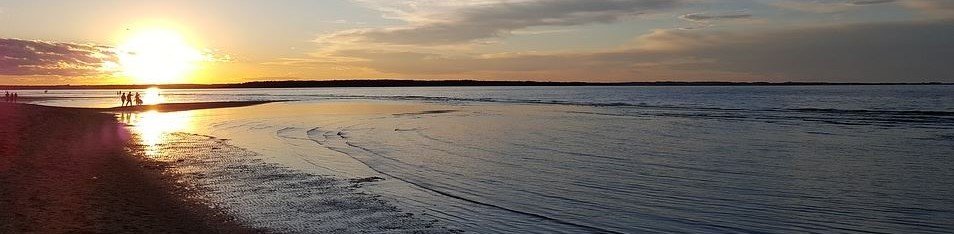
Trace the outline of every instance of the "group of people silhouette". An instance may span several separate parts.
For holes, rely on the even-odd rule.
[[[3,101],[6,102],[17,102],[19,97],[18,93],[14,92],[12,93],[8,91],[5,91],[5,93]]]
[[[142,105],[143,101],[138,91],[134,95],[133,92],[123,93],[124,92],[119,92],[120,97],[122,104],[122,106],[130,106],[137,105]]]

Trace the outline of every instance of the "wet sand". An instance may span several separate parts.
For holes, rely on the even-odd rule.
[[[113,115],[90,109],[61,108],[24,104],[0,103],[0,192],[0,229],[0,233],[40,232],[45,233],[80,232],[120,232],[153,233],[159,232],[238,233],[260,232],[242,226],[220,211],[192,198],[195,192],[177,185],[175,175],[165,172],[166,163],[148,160],[142,157],[141,149],[134,143],[134,138]],[[207,103],[199,105],[159,105],[158,110],[168,111],[201,108],[228,107],[238,104]],[[144,107],[112,109],[119,111],[137,111]]]
[[[127,106],[107,108],[88,108],[89,110],[93,110],[107,112],[127,112],[150,111],[167,112],[206,109],[235,107],[239,107],[263,104],[278,101],[235,101],[233,102],[204,102],[182,103],[167,103],[150,105]]]

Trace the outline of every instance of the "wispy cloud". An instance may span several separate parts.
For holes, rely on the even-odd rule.
[[[483,52],[483,46],[512,35],[562,32],[580,27],[563,27],[616,22],[645,13],[673,12],[689,1],[619,1],[609,0],[575,1],[564,0],[468,1],[416,1],[406,2],[364,0],[365,4],[374,5],[388,17],[408,22],[407,26],[350,30],[324,36],[317,40],[322,49],[307,61],[334,61],[334,65],[321,63],[316,66],[362,69],[405,77],[512,79],[532,78],[574,80],[740,80],[813,81],[952,81],[954,73],[943,61],[954,60],[954,41],[943,39],[954,37],[954,21],[949,20],[807,25],[784,27],[758,27],[741,30],[737,27],[713,28],[706,30],[657,29],[636,39],[633,44],[622,48],[584,51],[543,52],[529,51]],[[851,9],[873,9],[866,6],[883,5],[896,9],[911,8],[954,9],[945,2],[926,0],[827,0],[808,1],[783,0],[775,2],[817,12],[835,12]],[[723,23],[759,23],[764,21],[747,10],[717,12],[697,12],[681,15],[679,19],[701,28]],[[305,61],[284,61],[299,65]]]
[[[536,75],[553,79],[624,80],[652,79],[697,80],[729,79],[740,80],[863,81],[951,81],[954,77],[954,71],[947,62],[954,60],[954,41],[946,39],[954,37],[954,21],[918,22],[864,24],[767,30],[750,32],[661,30],[639,37],[634,48],[602,51],[566,53],[521,53],[497,55],[449,56],[436,53],[353,49],[337,51],[334,55],[355,59],[342,64],[371,68],[383,72],[405,74],[411,76],[430,76],[472,74],[483,74],[493,78],[495,74],[510,77],[524,77]]]
[[[116,54],[112,52],[112,48],[105,46],[85,44],[40,41],[0,38],[0,71],[0,75],[42,75],[65,76],[88,76],[104,74],[103,64],[116,62]]]
[[[704,12],[684,14],[684,15],[678,17],[693,24],[692,26],[679,28],[681,29],[688,30],[705,28],[713,26],[715,21],[730,21],[747,20],[753,18],[753,15],[744,10],[739,11],[724,13],[708,13]]]
[[[27,40],[7,38],[0,38],[0,75],[13,76],[54,76],[69,77],[92,76],[107,76],[119,73],[121,64],[118,55],[122,53],[134,53],[127,51],[121,51],[112,46],[106,45],[87,44],[60,42],[53,42],[37,40]],[[203,49],[199,51],[202,57],[200,61],[211,63],[231,62],[235,60],[228,54],[218,50],[208,49]]]
[[[946,0],[905,0],[901,3],[905,6],[919,11],[934,17],[950,18],[954,17],[954,1]]]
[[[534,35],[551,34],[555,34],[571,32],[576,31],[575,29],[551,29],[549,30],[515,30],[510,32],[511,34],[518,35]]]
[[[859,24],[763,31],[755,33],[685,31],[672,30],[658,31],[640,39],[643,45],[640,49],[670,56],[698,58],[709,62],[676,67],[671,69],[709,70],[783,77],[792,80],[888,81],[902,79],[906,81],[928,81],[924,79],[954,79],[954,70],[944,63],[954,58],[954,41],[943,39],[954,36],[954,21],[932,21],[926,22]]]
[[[855,0],[853,1],[849,1],[848,4],[855,5],[867,5],[878,4],[894,2],[897,0]]]
[[[452,4],[438,4],[427,6],[432,1],[412,1],[401,4],[387,4],[380,1],[361,1],[366,4],[373,5],[394,18],[402,19],[412,24],[408,26],[379,29],[359,29],[343,31],[323,37],[318,41],[349,41],[359,43],[369,43],[403,45],[441,45],[466,43],[481,39],[493,38],[511,34],[513,31],[538,26],[568,26],[615,22],[622,18],[674,7],[684,2],[683,0],[538,0],[528,1],[465,1]],[[430,8],[438,8],[444,11],[426,10]]]
[[[913,10],[933,18],[954,18],[954,1],[948,0],[814,0],[810,1],[798,0],[780,0],[770,3],[770,4],[781,8],[808,12],[821,13],[835,13],[844,12],[849,10],[860,9],[865,6],[890,4]]]
[[[857,7],[889,3],[893,3],[899,0],[781,0],[770,3],[770,4],[781,8],[800,11],[819,13],[833,13],[842,12],[853,9],[857,9]]]
[[[690,21],[697,22],[706,22],[716,20],[723,20],[744,19],[748,19],[754,16],[744,11],[737,11],[739,12],[723,13],[719,13],[715,14],[711,13],[692,13],[683,15],[678,18]]]

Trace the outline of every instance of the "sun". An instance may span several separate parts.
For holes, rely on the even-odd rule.
[[[131,34],[116,48],[120,67],[123,74],[134,79],[136,83],[151,84],[163,84],[183,82],[189,74],[197,68],[204,56],[199,50],[190,45],[182,34],[172,29],[155,28],[138,31]]]

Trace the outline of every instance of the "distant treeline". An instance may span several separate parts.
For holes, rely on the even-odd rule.
[[[0,85],[0,90],[21,90],[25,89],[46,90],[69,89],[142,89],[152,87],[158,87],[164,89],[212,89],[235,88],[298,88],[321,87],[436,87],[459,86],[807,86],[830,85],[951,85],[952,83],[931,82],[927,83],[838,83],[816,82],[684,82],[670,81],[648,82],[622,82],[610,83],[588,82],[549,82],[527,81],[488,81],[466,80],[386,80],[297,80],[275,81],[258,81],[241,83],[221,84],[174,84],[152,85],[39,85],[35,86],[5,85]]]

